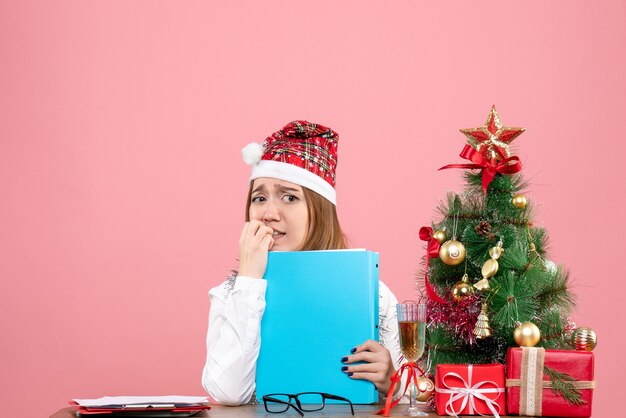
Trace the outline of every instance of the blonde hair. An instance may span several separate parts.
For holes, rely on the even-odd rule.
[[[348,248],[347,240],[342,230],[339,222],[335,205],[328,200],[317,193],[305,187],[302,187],[305,200],[307,204],[308,218],[308,230],[301,251],[314,250],[321,250],[344,249]],[[251,181],[247,199],[245,217],[246,221],[250,221],[249,212],[251,203],[252,187]]]

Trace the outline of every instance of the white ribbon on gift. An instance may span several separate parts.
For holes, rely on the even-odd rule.
[[[470,415],[478,413],[479,415],[486,416],[476,410],[475,399],[479,399],[485,403],[495,418],[499,418],[500,406],[496,401],[506,389],[498,387],[497,383],[493,381],[481,381],[472,386],[472,365],[468,365],[468,382],[457,373],[451,372],[444,375],[440,382],[447,388],[435,388],[436,392],[451,395],[446,405],[445,411],[449,415],[456,417],[463,411],[466,406],[469,406],[468,413]],[[444,380],[449,377],[456,377],[462,381],[465,387],[457,387],[449,386]],[[453,403],[462,398],[461,406],[457,412],[454,408]],[[491,394],[495,393],[499,394],[493,399],[488,398],[485,394]],[[487,384],[492,384],[495,388],[480,388]]]

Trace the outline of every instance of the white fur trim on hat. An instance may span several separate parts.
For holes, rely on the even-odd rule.
[[[336,191],[327,181],[315,174],[307,170],[292,164],[288,163],[270,160],[263,160],[252,167],[252,173],[250,177],[250,181],[262,177],[274,178],[294,183],[307,188],[321,195],[336,206]]]
[[[260,143],[252,142],[247,145],[241,150],[243,159],[245,163],[252,166],[258,163],[261,159],[263,155],[264,151],[263,147]]]

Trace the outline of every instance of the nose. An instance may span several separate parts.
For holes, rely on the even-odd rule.
[[[276,221],[280,220],[280,218],[278,208],[276,202],[274,202],[274,199],[269,199],[266,205],[265,206],[265,210],[263,214],[263,220],[266,222],[272,221]]]

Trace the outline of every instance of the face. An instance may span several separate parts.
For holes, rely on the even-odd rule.
[[[308,210],[302,187],[291,182],[270,178],[258,178],[253,181],[249,214],[250,219],[261,221],[274,230],[274,244],[272,250],[279,251],[295,251],[301,249],[307,234],[308,224]]]

